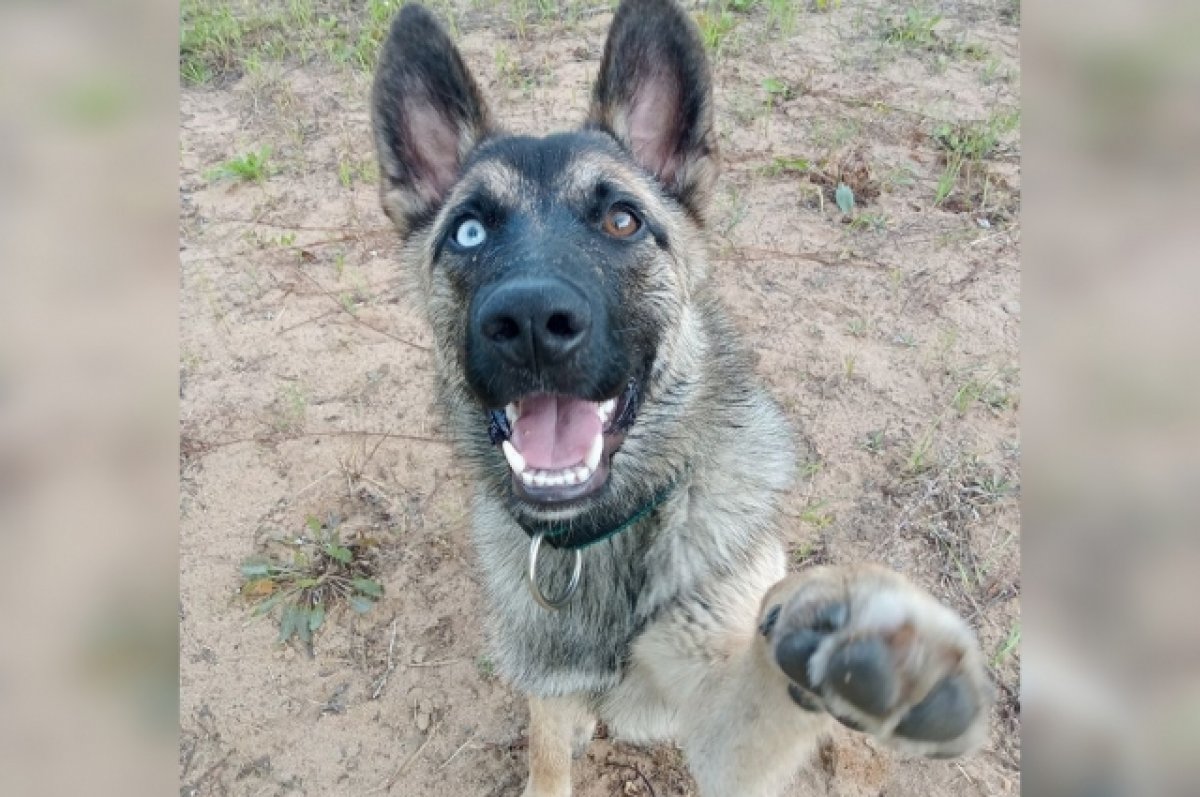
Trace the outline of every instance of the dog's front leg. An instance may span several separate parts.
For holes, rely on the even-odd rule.
[[[757,609],[747,604],[748,592],[727,593],[680,606],[635,644],[634,662],[678,713],[679,740],[703,797],[776,797],[811,750],[830,717],[903,750],[936,757],[960,756],[984,741],[991,690],[978,645],[964,621],[897,573],[871,566],[815,568],[786,577],[770,588]]]
[[[594,726],[594,718],[583,700],[577,697],[539,698],[530,696],[529,700],[530,720],[528,735],[529,779],[523,797],[570,797],[572,788],[571,773],[572,756],[591,739]]]

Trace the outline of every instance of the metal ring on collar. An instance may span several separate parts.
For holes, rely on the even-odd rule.
[[[561,596],[551,599],[544,595],[537,583],[537,564],[541,545],[544,537],[544,533],[538,533],[532,537],[530,545],[527,584],[532,595],[539,605],[548,610],[555,611],[560,609],[568,603],[575,593],[580,582],[582,563],[582,555],[579,549],[573,549],[574,558],[573,569],[569,583]]]

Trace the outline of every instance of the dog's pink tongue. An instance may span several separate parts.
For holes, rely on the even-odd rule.
[[[594,439],[601,431],[601,423],[593,403],[580,399],[550,394],[539,394],[521,400],[519,405],[520,415],[513,428],[512,443],[530,468],[555,470],[577,465],[585,460]]]

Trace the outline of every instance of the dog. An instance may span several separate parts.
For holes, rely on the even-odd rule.
[[[472,536],[486,584],[489,646],[499,674],[529,698],[529,797],[569,797],[572,759],[587,745],[599,717],[615,737],[642,744],[672,739],[681,748],[702,797],[779,795],[834,719],[904,751],[943,758],[967,754],[984,742],[993,694],[977,641],[965,621],[896,573],[871,565],[813,567],[789,575],[773,513],[795,470],[789,424],[754,378],[752,362],[707,279],[706,221],[718,169],[710,71],[696,24],[673,0],[624,0],[614,16],[585,122],[577,129],[533,138],[500,130],[457,49],[432,14],[417,4],[402,7],[381,50],[371,100],[383,208],[398,231],[413,296],[427,314],[432,332],[438,395],[452,438],[475,478]]]

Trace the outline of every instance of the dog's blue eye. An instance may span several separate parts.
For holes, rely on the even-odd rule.
[[[478,219],[468,218],[461,222],[454,233],[454,240],[461,248],[473,248],[482,244],[487,239],[487,233],[485,227]]]

